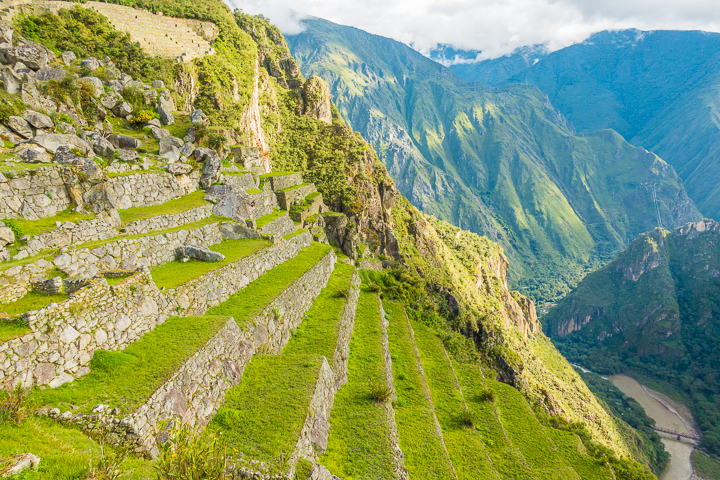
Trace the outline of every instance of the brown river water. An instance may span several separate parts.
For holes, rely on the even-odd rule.
[[[608,378],[619,389],[642,405],[647,415],[655,420],[658,427],[665,428],[681,433],[691,433],[681,419],[643,389],[641,384],[632,378],[624,375],[614,375]],[[693,445],[666,438],[662,438],[665,448],[671,456],[670,464],[666,470],[660,474],[659,480],[688,480],[692,474],[692,468],[690,456],[693,450]]]

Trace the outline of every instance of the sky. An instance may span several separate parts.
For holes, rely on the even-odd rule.
[[[516,48],[529,45],[544,44],[552,51],[583,41],[593,33],[603,30],[633,28],[644,30],[672,29],[677,30],[700,30],[720,32],[720,11],[717,0],[352,0],[224,0],[233,8],[239,8],[250,14],[263,13],[288,36],[302,31],[302,17],[315,16],[398,40],[427,55],[438,44],[450,45],[457,49],[482,51],[478,59],[494,58],[511,53]]]

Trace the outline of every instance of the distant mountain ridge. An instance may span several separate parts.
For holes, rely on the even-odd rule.
[[[672,168],[659,158],[627,143],[619,134],[608,130],[576,136],[563,116],[535,86],[516,85],[498,88],[463,82],[447,68],[423,56],[402,43],[319,19],[308,19],[304,33],[287,37],[290,48],[304,75],[318,75],[328,83],[340,114],[373,145],[403,194],[425,212],[500,242],[517,269],[511,281],[518,290],[537,299],[550,299],[565,292],[590,269],[607,260],[639,234],[657,226],[657,211],[663,224],[672,227],[701,218]]]
[[[584,42],[554,52],[540,59],[537,63],[518,70],[518,60],[512,56],[468,65],[456,65],[449,68],[466,81],[479,81],[496,86],[512,83],[528,83],[537,86],[549,96],[549,101],[565,115],[580,133],[609,128],[616,130],[632,144],[641,146],[657,154],[674,167],[683,180],[689,195],[704,215],[720,219],[720,183],[708,180],[720,178],[720,48],[720,34],[695,31],[655,31],[623,30],[597,33]],[[504,73],[515,70],[511,76]]]

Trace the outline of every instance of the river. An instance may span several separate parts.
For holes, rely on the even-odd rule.
[[[682,420],[657,400],[647,393],[639,382],[625,375],[614,375],[608,378],[619,389],[625,394],[633,398],[642,405],[647,415],[655,420],[657,426],[681,433],[691,433]],[[665,471],[661,473],[658,480],[688,480],[692,474],[691,454],[693,450],[693,445],[666,438],[661,438],[667,450],[671,457],[669,465]]]

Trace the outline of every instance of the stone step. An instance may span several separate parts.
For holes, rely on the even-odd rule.
[[[292,220],[301,224],[304,224],[307,219],[321,212],[321,210],[325,210],[323,200],[322,194],[318,192],[313,192],[306,196],[302,202],[295,203],[290,210],[290,216]]]
[[[318,191],[313,183],[306,183],[297,185],[276,191],[279,207],[289,211],[295,203],[304,199],[310,194]]]

